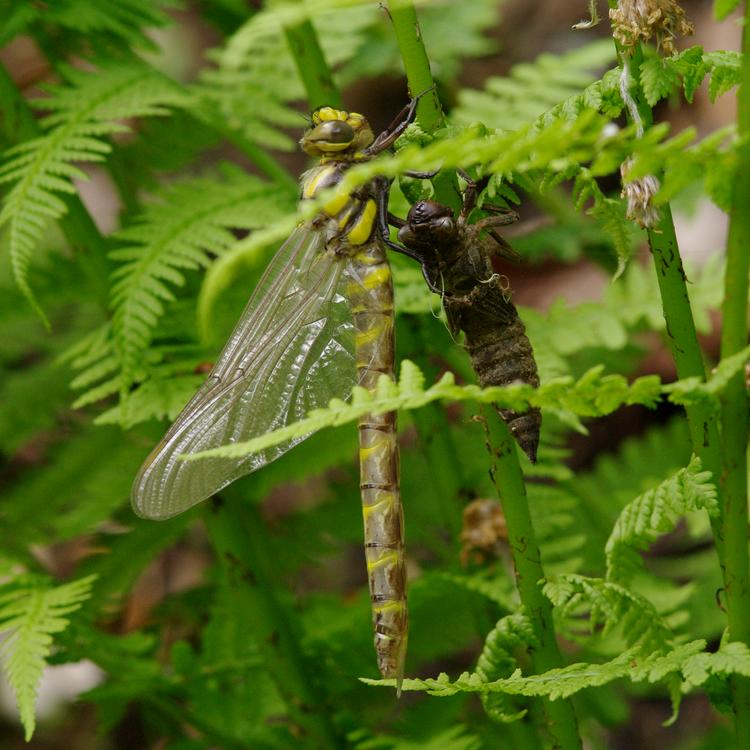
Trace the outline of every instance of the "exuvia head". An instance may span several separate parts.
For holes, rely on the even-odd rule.
[[[349,156],[369,146],[375,139],[369,124],[364,116],[358,113],[326,107],[320,107],[311,114],[311,125],[305,132],[300,142],[302,149],[311,156],[319,157],[332,156]]]
[[[431,247],[455,240],[457,228],[451,208],[447,206],[431,200],[423,200],[414,204],[409,211],[406,224],[398,231],[398,239],[407,247]]]

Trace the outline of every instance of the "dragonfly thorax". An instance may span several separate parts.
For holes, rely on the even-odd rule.
[[[370,187],[366,185],[353,194],[343,193],[334,196],[323,204],[321,216],[316,220],[316,224],[327,233],[326,246],[338,252],[346,253],[363,245],[371,238],[377,220],[377,207]],[[349,163],[327,162],[308,170],[301,178],[301,199],[308,200],[317,197],[322,191],[335,187],[340,181]]]

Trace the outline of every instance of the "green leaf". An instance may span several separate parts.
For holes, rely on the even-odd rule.
[[[26,740],[30,740],[35,728],[35,705],[37,689],[53,642],[52,636],[61,632],[67,627],[69,620],[68,616],[77,610],[88,597],[95,576],[90,576],[54,587],[47,581],[19,579],[0,587],[0,628],[3,632],[0,648],[3,670],[15,697]]]
[[[4,46],[12,37],[25,32],[31,36],[36,32],[47,30],[53,23],[65,36],[68,48],[86,50],[86,42],[95,37],[97,42],[110,41],[125,49],[136,47],[154,49],[155,45],[146,29],[164,26],[170,21],[166,11],[159,7],[173,4],[159,0],[102,0],[93,4],[88,0],[68,0],[47,6],[40,6],[32,0],[12,0],[12,8],[8,11],[3,5],[2,12],[11,14],[3,19],[3,27],[0,31],[0,46]]]
[[[720,361],[712,371],[708,380],[704,382],[699,377],[687,378],[664,386],[664,391],[669,394],[669,400],[679,405],[688,405],[703,401],[707,402],[715,408],[719,408],[719,397],[734,376],[743,369],[750,358],[750,345],[735,354]]]

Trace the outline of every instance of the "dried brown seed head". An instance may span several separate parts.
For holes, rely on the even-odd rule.
[[[627,200],[627,218],[636,221],[642,228],[651,229],[658,224],[660,217],[659,208],[653,205],[653,198],[660,188],[660,182],[654,175],[648,175],[629,182],[624,182],[632,163],[630,159],[621,164],[621,173],[623,180],[623,188],[620,196]]]
[[[625,47],[633,47],[639,42],[654,39],[658,48],[668,55],[674,54],[675,50],[673,42],[676,37],[689,35],[694,32],[694,26],[687,19],[684,11],[675,0],[619,0],[617,8],[610,9],[610,17],[612,24],[614,38]]]

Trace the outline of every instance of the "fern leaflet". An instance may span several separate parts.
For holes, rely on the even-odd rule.
[[[458,95],[458,107],[452,112],[452,117],[458,124],[467,125],[478,120],[492,127],[511,130],[532,122],[543,113],[562,101],[578,94],[595,80],[589,71],[608,65],[616,59],[615,50],[610,40],[602,39],[560,55],[544,54],[532,62],[515,65],[507,77],[490,77],[486,82],[484,91],[464,89]]]
[[[476,674],[463,673],[456,681],[451,681],[447,674],[442,673],[435,679],[404,679],[402,691],[416,690],[439,696],[449,696],[461,692],[473,692],[480,693],[503,692],[513,695],[544,696],[552,700],[569,697],[586,688],[603,685],[618,679],[627,678],[635,682],[647,682],[652,683],[666,681],[674,683],[683,669],[692,668],[691,660],[702,655],[706,644],[704,640],[696,640],[677,647],[665,655],[657,652],[642,657],[637,649],[628,649],[611,661],[602,664],[578,663],[536,675],[522,676],[518,669],[510,677],[485,684]],[[391,687],[396,681],[361,679],[368,684]]]
[[[655,651],[665,652],[673,641],[672,630],[649,600],[617,583],[575,574],[565,574],[550,579],[544,586],[544,593],[559,610],[560,615],[567,618],[573,623],[580,622],[593,632],[601,626],[604,635],[620,627],[628,647],[638,647],[643,654]]]
[[[137,377],[142,365],[142,357],[150,342],[152,333],[164,310],[164,303],[175,299],[169,285],[183,285],[184,279],[183,270],[208,266],[212,256],[222,254],[236,239],[230,228],[249,229],[271,222],[283,200],[283,194],[259,179],[238,170],[226,170],[222,180],[198,178],[175,185],[165,194],[163,202],[152,204],[135,223],[115,235],[126,246],[111,252],[111,258],[122,263],[113,274],[112,301],[114,312],[112,332],[115,351],[122,371],[121,389],[127,390]]]
[[[366,413],[380,413],[401,409],[416,409],[436,400],[471,401],[482,403],[495,403],[503,408],[524,411],[530,405],[544,407],[561,412],[589,416],[599,416],[610,412],[622,405],[637,403],[653,406],[658,402],[661,386],[657,376],[646,376],[638,379],[629,385],[623,377],[618,375],[603,375],[601,366],[593,368],[576,382],[568,377],[554,379],[537,389],[525,384],[481,388],[475,385],[456,386],[453,374],[447,371],[434,386],[424,389],[424,376],[415,364],[405,359],[401,366],[401,375],[397,385],[386,376],[381,376],[376,389],[372,392],[357,386],[353,389],[351,404],[333,398],[328,408],[314,410],[303,420],[265,434],[251,440],[185,456],[185,460],[194,460],[209,456],[236,457],[247,455],[297,436],[307,434],[325,427],[338,425],[357,420]]]
[[[15,280],[30,303],[44,316],[35,300],[28,281],[28,271],[32,255],[50,220],[57,220],[68,211],[63,196],[76,193],[73,179],[86,179],[86,175],[74,162],[101,162],[112,149],[105,137],[130,129],[119,121],[126,118],[164,115],[168,107],[182,105],[186,99],[177,86],[146,66],[117,64],[105,65],[94,73],[70,69],[66,73],[67,85],[52,87],[50,96],[34,102],[39,108],[52,111],[41,121],[47,132],[43,135],[15,146],[6,152],[6,161],[0,168],[0,183],[13,183],[0,212],[0,227],[7,224],[11,259]]]
[[[531,621],[521,612],[503,617],[488,635],[477,663],[475,672],[486,683],[511,675],[517,663],[512,651],[519,648],[534,648],[537,641]],[[483,705],[488,715],[496,721],[507,722],[519,720],[526,714],[526,710],[516,711],[502,694],[488,693],[481,696]]]
[[[78,580],[55,587],[32,580],[18,580],[0,587],[0,627],[4,632],[0,650],[4,671],[15,696],[27,741],[31,738],[35,727],[34,709],[37,689],[52,645],[52,635],[65,629],[68,623],[67,616],[79,608],[89,596],[94,576],[89,576]]]
[[[750,356],[750,347],[726,359],[716,369],[716,374],[705,383],[692,378],[663,386],[657,376],[642,376],[629,384],[622,375],[603,375],[603,366],[593,367],[576,381],[569,377],[554,378],[537,388],[524,384],[481,388],[475,385],[456,386],[454,375],[448,371],[431,387],[424,389],[424,376],[417,366],[407,359],[402,362],[399,382],[395,383],[387,376],[380,376],[376,389],[371,391],[358,387],[353,388],[351,404],[333,398],[327,408],[312,410],[306,418],[250,440],[184,456],[183,460],[199,460],[204,457],[238,458],[323,428],[355,421],[367,413],[377,414],[400,409],[417,409],[437,400],[496,403],[499,407],[521,412],[532,406],[550,410],[568,422],[583,429],[575,416],[593,417],[605,415],[624,405],[639,404],[653,408],[666,393],[672,402],[682,405],[692,398],[715,398],[733,374],[742,369]]]
[[[282,28],[306,20],[308,12],[315,15],[315,23],[327,31],[320,36],[329,65],[334,66],[352,57],[359,47],[363,33],[377,18],[375,7],[356,2],[352,7],[333,7],[328,3],[317,9],[311,6],[281,5],[256,13],[230,38],[223,49],[213,51],[208,55],[219,64],[216,69],[204,71],[195,90],[202,105],[219,112],[232,129],[243,132],[252,141],[270,148],[290,150],[295,143],[280,130],[300,125],[300,114],[287,103],[303,98],[304,92],[292,59],[288,53]]]
[[[93,37],[97,42],[108,37],[130,47],[154,48],[154,43],[144,31],[145,28],[165,26],[169,21],[169,16],[159,7],[171,4],[160,0],[98,0],[95,4],[85,0],[59,0],[52,4],[42,6],[32,0],[12,0],[12,7],[4,17],[3,28],[0,34],[0,47],[17,34],[32,31],[34,26],[55,24],[65,30],[81,34],[84,40],[90,42]]]
[[[701,471],[700,458],[693,457],[689,465],[653,489],[640,495],[623,509],[606,544],[607,577],[609,581],[627,582],[642,565],[639,550],[644,549],[660,535],[671,530],[680,516],[692,511],[706,510],[714,516],[718,511],[716,488],[711,481],[711,472]]]

